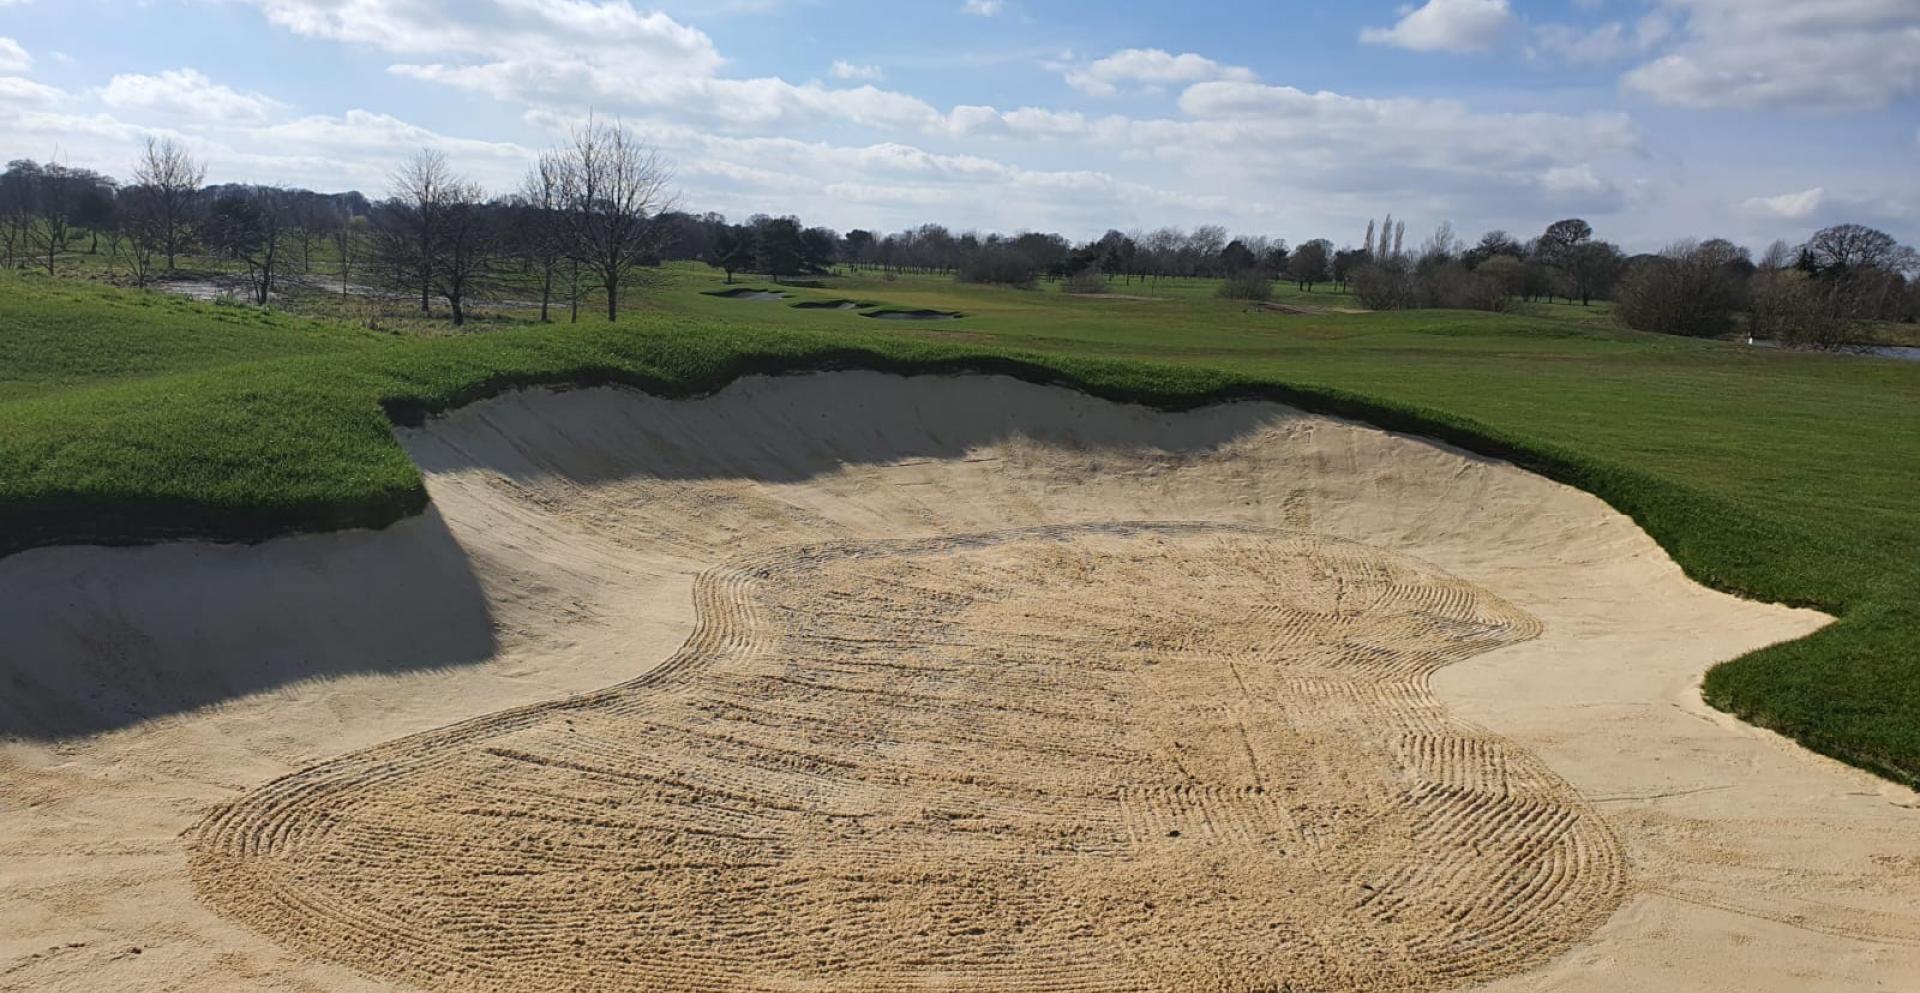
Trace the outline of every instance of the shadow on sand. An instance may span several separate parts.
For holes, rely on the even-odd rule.
[[[303,681],[367,673],[396,673],[470,664],[492,657],[496,644],[486,598],[467,558],[436,510],[379,532],[362,531],[288,538],[251,546],[180,543],[138,548],[65,547],[36,549],[0,560],[0,738],[56,739],[109,731]]]

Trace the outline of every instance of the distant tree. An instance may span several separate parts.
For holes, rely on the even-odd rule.
[[[29,254],[28,239],[34,223],[35,211],[35,186],[39,165],[29,160],[17,160],[10,163],[6,171],[0,174],[0,257],[9,268],[15,265],[18,259]]]
[[[57,256],[65,250],[82,191],[90,183],[78,173],[58,163],[50,162],[40,167],[31,188],[33,224],[29,229],[29,242],[50,276],[55,274]]]
[[[1372,253],[1364,249],[1347,249],[1336,252],[1331,263],[1331,280],[1340,287],[1345,288],[1357,268],[1372,261]]]
[[[256,188],[248,190],[230,190],[216,199],[204,221],[201,240],[218,257],[242,262],[246,265],[251,298],[260,307],[270,302],[276,278],[285,262],[285,247],[288,210],[284,193],[268,188]]]
[[[758,234],[757,259],[760,268],[778,283],[784,276],[791,276],[801,271],[805,263],[805,245],[801,226],[795,218],[785,217],[770,220],[760,227]]]
[[[831,229],[823,227],[810,227],[800,233],[802,262],[808,268],[820,271],[829,271],[838,259],[840,239],[836,232]]]
[[[1269,246],[1263,261],[1264,267],[1268,273],[1276,277],[1283,275],[1287,272],[1291,253],[1290,248],[1284,240],[1275,239]]]
[[[757,257],[756,236],[752,229],[740,226],[727,226],[717,238],[716,251],[712,264],[725,271],[727,284],[733,284],[735,273],[751,269]]]
[[[1480,262],[1473,272],[1498,284],[1504,295],[1510,298],[1525,297],[1527,290],[1527,266],[1520,257],[1503,253],[1493,255]]]
[[[1615,246],[1605,241],[1590,241],[1576,246],[1565,256],[1564,263],[1571,287],[1571,295],[1578,297],[1583,305],[1589,305],[1594,298],[1610,295],[1625,266],[1625,255]]]
[[[1486,232],[1477,244],[1464,253],[1463,260],[1469,268],[1476,268],[1490,259],[1503,256],[1515,259],[1524,259],[1527,255],[1527,248],[1502,229]]]
[[[513,243],[523,263],[540,284],[540,322],[549,322],[556,275],[567,252],[563,174],[561,164],[551,152],[540,156],[523,180],[518,194]]]
[[[1219,258],[1219,267],[1222,273],[1229,276],[1254,269],[1259,265],[1259,259],[1243,240],[1234,240],[1221,251]]]
[[[90,239],[88,254],[97,256],[101,235],[116,235],[119,222],[115,185],[112,180],[88,173],[88,181],[84,182],[73,205],[72,221],[88,232]]]
[[[1419,255],[1419,264],[1429,268],[1454,260],[1464,249],[1450,221],[1443,221],[1429,238],[1422,246]]]
[[[360,261],[367,239],[367,217],[355,215],[343,210],[330,230],[331,239],[340,270],[341,290],[343,298],[349,294],[353,270]]]
[[[1580,248],[1592,240],[1593,230],[1588,222],[1576,218],[1556,221],[1533,243],[1533,258],[1554,273],[1555,278],[1550,285],[1561,294],[1571,299],[1579,296],[1577,254]]]
[[[464,326],[467,306],[480,293],[491,276],[500,257],[503,235],[500,214],[489,208],[484,190],[476,184],[456,177],[449,180],[442,193],[439,222],[436,227],[431,280],[435,291],[448,305],[454,327]]]
[[[569,142],[558,151],[556,159],[562,174],[569,254],[597,279],[606,294],[608,321],[617,321],[620,291],[630,274],[653,255],[660,232],[649,219],[672,208],[670,167],[664,157],[618,122],[608,124],[591,121],[573,130]]]
[[[1225,228],[1215,225],[1204,225],[1194,230],[1188,237],[1183,252],[1184,274],[1189,276],[1200,275],[1206,270],[1213,268],[1228,240],[1228,233]]]
[[[843,258],[850,263],[856,265],[872,265],[873,253],[876,243],[875,235],[870,231],[862,229],[849,230],[845,236],[845,250]]]
[[[191,248],[194,241],[194,204],[205,181],[206,169],[187,149],[170,138],[160,139],[148,138],[141,158],[135,169],[135,183],[148,191],[134,202],[150,215],[136,225],[140,237],[159,240],[148,248],[164,256],[168,272],[175,270],[178,256]]]
[[[1302,289],[1311,293],[1313,285],[1328,280],[1331,258],[1331,243],[1324,239],[1315,239],[1299,246],[1291,253],[1288,269],[1289,277]]]
[[[404,162],[390,177],[390,197],[379,216],[381,258],[392,282],[417,294],[421,313],[431,315],[435,271],[439,263],[440,229],[448,194],[457,181],[443,152],[424,148]]]
[[[1887,269],[1902,253],[1896,240],[1885,232],[1859,224],[1842,224],[1823,229],[1815,234],[1806,245],[1807,254],[1816,272],[1823,275],[1849,272],[1858,269],[1874,268]]]

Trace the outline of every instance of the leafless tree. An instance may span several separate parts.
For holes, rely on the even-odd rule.
[[[1857,224],[1841,224],[1818,231],[1806,246],[1815,265],[1822,270],[1890,269],[1901,254],[1900,247],[1893,237],[1879,230]]]
[[[409,283],[417,290],[422,314],[430,314],[440,228],[449,191],[456,183],[444,154],[432,149],[421,149],[390,176],[390,200],[383,218],[382,256],[396,282]]]
[[[366,237],[365,217],[352,216],[344,211],[335,220],[329,234],[339,261],[342,298],[349,296],[352,271],[359,259]]]
[[[34,252],[50,276],[55,274],[57,257],[66,249],[73,216],[84,188],[83,177],[63,165],[51,161],[41,166],[34,186],[33,211],[34,223],[27,229]]]
[[[549,321],[556,274],[567,256],[563,166],[558,156],[550,153],[541,156],[525,178],[517,197],[518,215],[516,219],[515,245],[528,270],[540,280],[540,321]]]
[[[291,219],[286,193],[266,186],[243,190],[232,190],[222,195],[213,205],[203,226],[203,240],[209,249],[222,257],[240,261],[246,265],[252,300],[264,308],[270,301],[277,281],[288,262]]]
[[[485,193],[478,185],[451,177],[442,188],[432,256],[431,281],[435,291],[449,306],[454,327],[465,325],[467,304],[489,277],[498,258],[500,230],[496,215],[488,209]]]
[[[159,239],[154,248],[165,257],[168,271],[175,270],[178,255],[191,246],[193,237],[192,223],[194,202],[205,182],[206,170],[185,147],[170,138],[158,139],[149,137],[135,172],[135,183],[149,192],[141,198],[142,206],[153,214],[140,228],[150,237]]]
[[[608,124],[590,121],[574,130],[569,143],[554,154],[561,181],[564,226],[569,255],[598,281],[606,294],[608,321],[617,320],[620,289],[633,271],[652,257],[659,234],[651,218],[672,208],[669,167],[662,156],[618,122]]]

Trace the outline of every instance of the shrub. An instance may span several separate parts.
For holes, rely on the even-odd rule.
[[[1216,292],[1219,297],[1233,300],[1266,301],[1271,299],[1273,292],[1273,282],[1263,272],[1256,270],[1247,270],[1229,276],[1221,284]]]
[[[1742,281],[1734,275],[1721,242],[1682,242],[1669,247],[1662,255],[1636,265],[1621,285],[1616,313],[1622,322],[1634,329],[1697,337],[1718,337],[1730,332],[1743,294]]]
[[[1420,306],[1422,293],[1412,267],[1402,258],[1389,258],[1356,267],[1350,276],[1349,285],[1351,292],[1367,309],[1379,311],[1409,309]]]
[[[1062,292],[1073,294],[1103,294],[1109,292],[1110,288],[1107,278],[1098,269],[1087,269],[1067,277],[1062,283]]]

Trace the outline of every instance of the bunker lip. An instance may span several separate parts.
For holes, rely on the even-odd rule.
[[[957,312],[949,312],[930,309],[881,309],[859,315],[865,318],[881,320],[912,321],[946,321],[962,319],[965,315]]]

